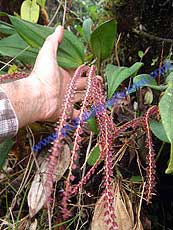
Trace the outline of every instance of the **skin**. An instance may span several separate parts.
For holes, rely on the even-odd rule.
[[[22,127],[29,123],[37,121],[47,120],[51,120],[55,121],[58,120],[60,114],[64,96],[67,86],[71,79],[73,75],[74,70],[65,70],[58,66],[56,58],[58,46],[61,42],[63,38],[64,30],[62,26],[58,26],[53,34],[47,37],[38,55],[33,69],[29,77],[9,83],[1,84],[1,88],[4,90],[10,101],[16,113],[19,123],[19,127]],[[75,102],[80,101],[84,94],[84,90],[87,83],[87,78],[79,78],[77,85],[77,92],[75,96]],[[77,112],[73,111],[74,118]]]

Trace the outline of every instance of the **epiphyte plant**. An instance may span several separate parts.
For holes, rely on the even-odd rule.
[[[67,89],[65,100],[63,107],[63,111],[61,115],[59,124],[56,129],[55,140],[52,147],[52,151],[49,157],[47,180],[44,186],[45,188],[47,199],[47,204],[49,208],[50,197],[53,189],[53,178],[55,173],[55,169],[58,156],[62,150],[65,141],[64,128],[67,124],[70,117],[69,112],[73,104],[73,100],[75,93],[76,87],[75,87],[77,79],[84,74],[88,76],[88,84],[86,89],[86,93],[80,112],[79,118],[74,135],[74,141],[71,153],[71,160],[69,168],[69,172],[65,184],[65,188],[63,193],[62,208],[63,215],[66,220],[70,215],[70,211],[68,208],[68,202],[70,197],[76,195],[79,191],[90,179],[101,162],[104,162],[104,172],[102,186],[104,196],[105,216],[105,220],[109,227],[109,229],[119,229],[116,220],[116,215],[114,207],[110,205],[114,203],[114,198],[116,200],[112,193],[112,186],[115,174],[114,164],[115,160],[117,162],[119,156],[114,152],[114,141],[126,131],[131,128],[135,131],[139,128],[142,128],[147,136],[146,141],[146,146],[148,149],[148,153],[146,156],[146,180],[144,193],[144,197],[147,203],[149,204],[153,195],[156,181],[155,180],[156,167],[154,150],[150,128],[149,123],[150,117],[154,115],[155,116],[159,113],[157,106],[153,106],[147,111],[145,115],[134,119],[120,126],[116,126],[113,121],[112,117],[106,104],[103,88],[103,83],[96,76],[96,71],[94,66],[91,67],[83,65],[78,67]],[[74,183],[75,179],[73,172],[77,166],[76,164],[80,150],[80,144],[82,140],[83,128],[85,124],[85,120],[83,118],[85,113],[92,107],[97,108],[95,114],[99,132],[98,137],[98,142],[100,149],[99,157],[91,168],[81,180],[76,184]],[[14,79],[28,76],[23,74],[16,73],[11,76]],[[11,78],[10,75],[5,75],[2,80]],[[173,87],[170,83],[168,87]],[[117,91],[116,95],[120,95]],[[109,106],[114,104],[109,103]]]
[[[49,158],[49,166],[47,180],[45,187],[48,202],[52,192],[53,184],[53,179],[58,155],[62,150],[66,135],[64,135],[64,127],[68,127],[67,120],[69,120],[69,112],[72,106],[76,87],[75,86],[78,77],[85,73],[88,77],[88,85],[85,97],[80,114],[75,125],[76,130],[74,134],[74,142],[68,176],[65,185],[65,189],[62,203],[64,218],[66,218],[71,214],[68,210],[68,201],[70,196],[74,196],[91,177],[100,163],[100,161],[104,161],[104,169],[105,175],[103,179],[104,188],[103,192],[105,195],[105,206],[110,208],[108,212],[105,212],[106,220],[114,229],[117,225],[115,216],[114,215],[115,210],[106,203],[106,200],[111,201],[116,198],[112,196],[112,189],[111,185],[114,177],[113,160],[113,143],[116,138],[129,128],[135,129],[139,127],[143,127],[143,129],[147,135],[146,145],[149,150],[148,154],[146,156],[146,182],[144,195],[147,203],[150,203],[154,191],[155,183],[155,177],[156,169],[155,156],[149,123],[149,120],[152,115],[157,115],[158,111],[157,106],[151,107],[144,116],[130,121],[119,127],[116,127],[109,113],[108,107],[114,105],[117,101],[127,96],[127,94],[123,91],[114,93],[113,97],[106,102],[103,90],[103,83],[99,80],[97,78],[95,74],[96,71],[94,66],[90,67],[83,65],[77,69],[71,82],[69,85],[65,98],[65,102],[63,106],[63,111],[60,120],[60,124],[56,129],[55,135],[53,137],[54,144],[52,148],[52,152]],[[99,132],[98,137],[98,143],[100,147],[100,153],[99,157],[95,163],[78,184],[73,184],[75,177],[72,173],[77,166],[75,163],[77,160],[80,149],[81,136],[83,132],[82,128],[83,128],[85,122],[93,113],[96,117]],[[11,75],[7,74],[1,77],[1,82],[8,80],[16,80],[28,76],[28,74],[22,73],[15,73]],[[168,84],[169,93],[164,95],[168,97],[172,86],[172,79],[170,76],[167,81],[171,83]],[[137,89],[147,82],[141,82],[143,83],[130,87],[136,89]],[[169,170],[171,167],[172,161],[170,160]],[[164,122],[164,115],[163,120]]]
[[[121,173],[123,170],[118,164],[121,158],[115,148],[115,142],[121,138],[118,137],[123,137],[127,130],[133,131],[133,133],[137,133],[137,131],[142,129],[147,138],[146,139],[146,147],[148,148],[148,152],[146,155],[146,167],[144,197],[147,203],[150,203],[155,187],[155,180],[156,168],[154,146],[152,140],[152,136],[149,123],[151,115],[152,116],[156,117],[158,110],[157,106],[153,106],[143,115],[118,125],[114,123],[113,118],[110,112],[110,107],[114,106],[117,101],[136,91],[138,89],[148,85],[148,79],[141,76],[140,80],[136,83],[134,80],[132,87],[121,92],[113,91],[112,97],[106,102],[105,95],[103,89],[103,84],[96,76],[96,71],[94,66],[91,67],[83,65],[77,69],[71,82],[68,87],[62,112],[59,123],[52,138],[50,138],[50,141],[54,141],[49,158],[47,180],[44,185],[46,193],[48,209],[50,206],[50,198],[53,188],[53,177],[55,173],[55,169],[58,155],[62,151],[66,137],[64,130],[65,126],[68,129],[69,113],[73,105],[73,100],[76,88],[75,85],[78,77],[85,73],[88,77],[88,86],[87,86],[85,98],[82,105],[78,121],[75,125],[74,139],[71,154],[71,160],[68,173],[67,178],[64,184],[64,189],[62,203],[62,212],[65,219],[71,214],[69,199],[76,195],[91,178],[95,173],[97,168],[102,164],[103,168],[103,176],[101,189],[103,194],[104,194],[105,220],[110,229],[118,229],[116,218],[115,208],[112,204],[116,201],[116,197],[112,192],[112,186],[114,179],[117,175],[117,167]],[[76,176],[72,174],[78,166],[77,164],[83,138],[85,128],[86,114],[88,115],[88,111],[91,111],[90,116],[95,116],[98,128],[97,141],[100,149],[99,156],[91,168],[86,173],[82,179],[76,182]],[[171,127],[171,120],[167,124],[163,109],[164,111],[163,105],[165,101],[168,101],[169,95],[172,91],[172,83],[169,81],[168,91],[166,91],[164,99],[160,105],[161,116],[165,127]],[[154,71],[149,77],[152,78],[156,78],[158,74],[160,75],[164,74],[169,69],[165,65],[162,69]],[[60,58],[62,67],[75,68],[83,61],[83,51],[80,56],[82,56],[79,62],[76,61],[75,66],[73,66],[74,60],[70,62],[69,66],[65,66],[66,62],[64,64]],[[27,74],[23,75],[19,73],[15,73],[12,78],[16,79],[27,76]],[[41,46],[42,36],[40,40],[35,38],[35,47]],[[93,46],[100,41],[95,40],[100,36],[92,35]],[[17,18],[10,17],[13,23],[20,23]],[[173,140],[172,133],[169,132],[169,137],[170,143]],[[10,79],[9,75],[1,77],[2,81],[6,79]],[[104,55],[98,57],[100,62],[104,59]],[[31,33],[23,35],[24,39],[31,35]],[[24,24],[34,30],[31,24]],[[171,168],[173,160],[170,160],[169,170]],[[92,49],[97,54],[99,49]],[[32,41],[33,38],[29,37],[28,41]],[[100,63],[96,66],[100,67]],[[36,42],[41,42],[38,45]],[[107,39],[105,43],[107,46]]]

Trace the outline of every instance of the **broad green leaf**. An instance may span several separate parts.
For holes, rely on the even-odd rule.
[[[131,90],[131,93],[136,91],[136,88],[141,88],[147,86],[154,89],[159,90],[163,90],[168,86],[162,86],[164,85],[158,86],[156,80],[152,78],[151,78],[149,74],[140,74],[133,78],[133,87],[132,85],[133,90]]]
[[[5,12],[1,12],[0,10],[0,16],[3,16],[4,17],[9,15]]]
[[[90,42],[91,32],[91,28],[93,24],[93,22],[91,18],[87,18],[89,19],[85,19],[83,23],[83,36],[86,42],[87,40],[88,44]]]
[[[164,129],[164,128],[161,122],[153,121],[150,122],[150,127],[154,135],[159,139],[164,142],[169,143],[171,142],[169,141]]]
[[[87,162],[89,165],[93,166],[99,157],[100,151],[99,145],[96,145],[91,151],[88,159]]]
[[[84,47],[82,42],[72,33],[68,31],[65,31],[63,41],[59,47],[58,52],[58,61],[59,65],[65,68],[76,68],[82,64],[84,63]]]
[[[168,87],[165,92],[159,103],[159,108],[162,121],[164,129],[165,129],[166,134],[168,138],[171,143],[171,149],[169,162],[168,167],[165,172],[166,173],[168,174],[173,173],[173,80],[172,82],[173,78],[172,79],[170,78],[168,83]]]
[[[36,1],[40,6],[45,7],[46,1],[47,0],[36,0]]]
[[[16,33],[16,32],[13,27],[13,26],[5,22],[0,20],[0,32],[7,35],[11,35]]]
[[[139,62],[136,62],[135,64],[130,67],[120,67],[113,65],[109,64],[106,66],[106,70],[105,75],[107,79],[108,85],[108,98],[111,98],[116,90],[121,84],[122,82],[128,78],[133,75],[142,67],[143,63]]]
[[[166,81],[169,85],[173,80],[173,72],[169,72],[171,73],[167,76]],[[167,68],[170,69],[170,68],[171,67]]]
[[[59,47],[58,52],[58,63],[61,67],[68,68],[76,68],[84,62],[84,47],[81,41],[72,33],[68,31],[65,31],[63,41]],[[26,42],[32,47],[39,48],[43,45],[44,41],[48,35],[50,35],[54,30],[54,28],[47,27],[35,24],[25,21],[22,20],[12,16],[9,16],[10,20],[17,32],[22,38],[25,42]]]
[[[9,139],[1,143],[0,144],[0,169],[2,169],[3,165],[4,164],[9,152],[11,151],[9,150],[11,150],[14,143],[11,139]]]
[[[115,21],[111,20],[112,21],[108,21],[102,24],[94,30],[92,34],[91,35],[90,43],[91,43],[92,50],[94,54],[100,62],[109,57],[114,46],[114,44],[116,36],[117,28],[117,24]]]
[[[24,0],[21,6],[21,18],[28,21],[35,23],[37,23],[39,17],[40,9],[38,4],[34,1],[29,0],[25,0],[25,2]]]
[[[95,117],[91,117],[91,118],[87,120],[87,122],[89,126],[91,131],[97,134],[99,133],[98,128]]]
[[[40,48],[43,44],[46,37],[52,33],[53,33],[54,29],[49,27],[46,27],[36,24],[26,21],[25,21],[13,16],[9,16],[10,20],[14,27],[16,31],[22,38],[26,43],[32,47],[36,48]]]
[[[159,108],[163,125],[164,128],[170,142],[173,142],[173,87],[168,87],[161,99],[159,103]]]
[[[18,34],[15,34],[0,40],[0,54],[4,56],[15,57],[19,60],[26,64],[34,64],[38,53],[38,49],[34,48],[30,48],[26,49],[28,46]]]
[[[147,86],[157,86],[157,83],[155,79],[151,78],[149,74],[142,74],[135,76],[133,79],[133,84],[139,85],[140,87]]]

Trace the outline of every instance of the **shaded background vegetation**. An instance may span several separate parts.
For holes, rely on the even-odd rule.
[[[141,59],[139,58],[138,51],[142,51],[146,54],[141,58],[145,65],[144,65],[143,69],[145,72],[149,72],[155,69],[162,62],[164,57],[172,55],[173,35],[173,0],[142,0],[108,0],[96,1],[88,0],[84,1],[80,0],[76,0],[72,1],[69,1],[69,8],[67,12],[66,27],[70,27],[76,33],[80,34],[81,28],[82,20],[86,18],[91,17],[96,25],[108,19],[115,18],[118,23],[118,32],[121,33],[120,44],[118,48],[120,65],[125,66],[130,66]],[[164,173],[166,164],[169,158],[169,147],[165,144],[160,157],[157,163],[157,172],[158,178],[157,193],[152,205],[149,208],[145,207],[143,211],[147,218],[142,221],[146,223],[146,229],[150,229],[149,218],[151,221],[152,229],[164,229],[166,230],[173,229],[173,183],[172,181],[173,177]],[[0,0],[0,11],[4,11],[10,14],[19,13],[22,0]],[[57,1],[49,0],[47,2],[47,11],[50,18],[55,13],[57,6]],[[118,64],[114,53],[112,53],[111,60],[107,60],[107,62]],[[54,24],[61,22],[63,12],[54,19]],[[156,152],[158,152],[162,144],[157,140],[155,140],[155,144]],[[44,24],[43,18],[39,18],[39,23]],[[0,19],[6,20],[4,17]]]

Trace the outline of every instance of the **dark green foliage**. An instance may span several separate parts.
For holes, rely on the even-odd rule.
[[[1,143],[0,144],[0,170],[1,170],[4,164],[8,154],[12,148],[12,147],[14,143],[11,139],[9,139]]]

